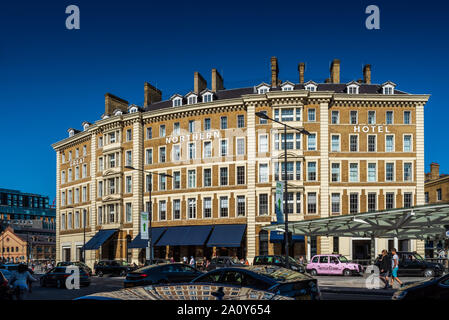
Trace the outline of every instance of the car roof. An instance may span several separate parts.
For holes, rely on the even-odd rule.
[[[252,265],[254,266],[238,267],[229,267],[217,269],[219,271],[241,271],[255,274],[260,277],[264,277],[265,279],[279,283],[283,283],[294,282],[304,280],[309,280],[313,279],[311,276],[304,274],[285,268],[277,266],[271,265]]]
[[[139,272],[145,270],[151,269],[154,268],[159,268],[168,265],[178,265],[191,267],[183,263],[174,263],[166,262],[168,263],[164,263],[149,265],[147,265],[133,271],[134,272]]]

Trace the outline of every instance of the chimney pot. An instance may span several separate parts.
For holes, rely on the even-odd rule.
[[[276,57],[272,57],[271,60],[271,87],[277,87],[279,83],[278,75],[279,71],[277,59]]]
[[[371,84],[371,66],[370,64],[366,64],[363,69],[363,82],[367,84]]]
[[[340,60],[338,59],[334,59],[331,64],[330,69],[330,81],[333,83],[340,83]]]
[[[207,83],[206,81],[199,72],[195,72],[194,75],[194,92],[198,94],[202,91],[207,88]]]
[[[299,83],[302,84],[304,83],[305,65],[305,63],[304,62],[300,62],[298,65],[299,77]]]

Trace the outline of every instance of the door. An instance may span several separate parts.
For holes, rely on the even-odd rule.
[[[330,270],[329,261],[329,256],[320,256],[319,258],[319,262],[317,268],[318,273],[321,274],[329,274]]]
[[[335,256],[330,256],[329,262],[330,260],[329,267],[329,273],[332,274],[341,274],[342,272],[342,268],[340,267],[340,263],[339,259]]]

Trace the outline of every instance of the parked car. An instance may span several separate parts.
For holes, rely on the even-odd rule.
[[[75,300],[156,300],[294,300],[285,296],[274,294],[270,292],[232,285],[219,285],[203,284],[183,283],[185,284],[158,285],[144,286],[146,287],[127,288],[115,291],[103,292],[93,294],[77,298]],[[267,309],[263,306],[259,306],[257,311],[260,315],[265,314]]]
[[[253,265],[274,265],[286,268],[287,267],[286,262],[286,260],[284,256],[274,255],[264,255],[262,256],[257,256],[254,258]],[[290,269],[296,271],[303,273],[305,272],[305,267],[297,262],[296,260],[291,257],[289,257],[289,259]]]
[[[95,268],[95,274],[100,277],[103,277],[103,275],[108,274],[113,275],[124,276],[128,273],[138,268],[135,267],[130,265],[125,261],[117,260],[102,260],[104,261],[100,261],[95,265],[94,270]]]
[[[43,287],[51,286],[55,286],[58,288],[66,288],[66,279],[72,274],[67,270],[67,266],[62,266],[60,267],[56,267],[50,270],[46,273],[40,277],[40,285]],[[89,286],[91,281],[89,274],[82,268],[79,269],[80,275],[80,286]]]
[[[308,275],[304,274],[288,269],[272,265],[258,265],[244,268],[240,267],[229,267],[217,269],[200,276],[192,281],[192,283],[199,283],[215,285],[234,285],[259,290],[267,291],[274,294],[294,298],[300,300],[316,300],[320,299],[320,292],[318,287],[317,280]]]
[[[76,262],[58,262],[56,266],[58,267],[63,266],[68,266],[72,265],[80,267],[78,268],[82,268],[90,275],[88,276],[92,276],[92,270],[89,266],[84,263],[79,261],[74,261]]]
[[[12,273],[4,269],[0,270],[0,300],[11,300],[13,296],[12,291],[9,285],[9,281],[11,276],[12,276]]]
[[[426,299],[445,300],[449,300],[449,273],[441,277],[437,277],[430,280],[424,280],[412,283],[401,288],[394,293],[392,299],[395,300],[421,300]]]
[[[342,275],[346,276],[357,275],[361,275],[363,272],[363,267],[359,264],[350,262],[345,256],[336,254],[330,255],[315,255],[307,265],[306,269],[312,276],[321,275]]]
[[[399,259],[398,277],[417,276],[434,277],[443,275],[444,271],[444,266],[439,263],[429,262],[425,260],[422,256],[415,252],[410,252],[400,251],[402,252],[397,252]]]
[[[174,283],[189,282],[203,273],[196,269],[188,265],[180,263],[170,263],[168,264],[163,264],[148,266],[138,269],[127,274],[124,284],[125,288],[137,286],[141,286],[150,284],[167,283]]]
[[[225,256],[220,256],[218,257],[212,258],[210,263],[208,267],[207,266],[206,271],[209,271],[214,270],[218,268],[229,267],[244,267],[246,266],[238,261],[234,261],[233,257]]]

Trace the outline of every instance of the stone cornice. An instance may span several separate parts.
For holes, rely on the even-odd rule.
[[[333,94],[332,105],[335,106],[400,106],[408,106],[425,105],[430,97],[430,95],[412,95],[404,94],[390,95],[368,94],[361,94],[351,95],[340,93]]]

